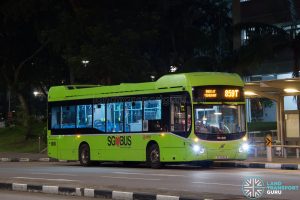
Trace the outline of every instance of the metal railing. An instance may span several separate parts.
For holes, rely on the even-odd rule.
[[[296,145],[286,145],[278,144],[276,140],[274,140],[275,139],[277,135],[277,131],[275,130],[270,130],[266,131],[256,131],[248,132],[249,139],[250,145],[249,144],[250,150],[250,154],[254,155],[255,158],[261,156],[267,156],[267,148],[265,142],[265,138],[267,134],[271,135],[273,139],[273,144],[272,142],[271,151],[271,157],[276,157],[287,158],[289,153],[292,149],[294,156],[296,153],[296,158],[298,158],[299,160],[300,154],[300,146]]]
[[[276,154],[279,157],[287,158],[288,156],[288,149],[292,149],[296,151],[296,157],[299,158],[300,156],[300,146],[294,145],[273,145],[271,146],[272,150],[271,155],[273,157],[275,157]],[[262,154],[258,152],[263,151],[263,154],[265,157],[267,153],[267,148],[264,144],[262,145],[258,145],[254,144],[256,145],[249,145],[250,148],[250,154],[253,154],[255,158],[259,157],[259,154]],[[261,144],[263,143],[259,143],[257,144]],[[253,152],[251,152],[252,149]]]
[[[300,146],[294,145],[272,145],[272,148],[275,147],[275,151],[278,147],[281,149],[277,149],[282,152],[282,157],[287,158],[287,149],[295,149],[296,151],[296,157],[299,158],[299,156]],[[274,149],[273,150],[274,152]]]
[[[264,137],[265,139],[266,135],[271,135],[272,138],[276,138],[277,136],[277,130],[268,130],[266,131],[254,131],[248,132],[248,136],[249,140],[251,143],[264,142]]]

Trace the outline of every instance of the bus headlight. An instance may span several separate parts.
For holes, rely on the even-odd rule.
[[[249,148],[249,147],[248,143],[244,143],[240,146],[239,151],[240,153],[244,152],[248,152]]]
[[[203,154],[205,151],[205,149],[201,146],[197,144],[194,144],[192,147],[194,152],[197,153]]]

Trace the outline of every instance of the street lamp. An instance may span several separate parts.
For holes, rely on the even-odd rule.
[[[87,60],[82,60],[82,62],[85,68],[87,65],[87,64],[91,61]]]
[[[152,82],[153,81],[155,80],[155,76],[153,75],[150,76]]]
[[[173,73],[177,71],[178,67],[174,66],[170,66],[170,72]]]
[[[287,93],[296,93],[300,91],[294,88],[286,88],[283,90]]]
[[[35,97],[42,96],[43,93],[39,91],[35,90],[34,89],[33,94]]]

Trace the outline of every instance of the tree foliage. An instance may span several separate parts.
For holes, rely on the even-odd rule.
[[[228,16],[229,9],[225,1],[195,0],[191,1],[185,0],[142,1],[134,0],[127,2],[115,0],[106,1],[70,1],[70,10],[64,10],[57,27],[50,34],[58,52],[64,59],[69,68],[71,83],[118,83],[124,81],[141,81],[150,80],[150,75],[160,75],[168,73],[171,65],[179,67],[180,71],[222,71],[227,70],[224,61],[231,51],[231,20]],[[90,61],[89,65],[84,65],[80,62],[86,59]]]
[[[33,89],[38,89],[46,97],[49,86],[63,84],[117,84],[121,82],[131,82],[150,81],[151,74],[158,77],[169,72],[171,66],[177,66],[180,71],[228,71],[227,61],[231,50],[231,20],[228,14],[229,10],[226,1],[198,0],[148,0],[144,1],[136,0],[125,1],[121,0],[42,0],[23,0],[13,1],[5,0],[0,2],[0,54],[1,84],[13,93],[12,97],[17,98],[22,112],[24,126],[28,126],[28,135],[30,135],[30,120],[37,111],[33,103],[37,102],[32,95]],[[82,60],[88,60],[89,64],[83,64]]]
[[[35,62],[46,58],[51,59],[50,54],[40,53],[45,50],[48,42],[47,40],[42,40],[41,35],[42,31],[45,27],[44,21],[42,15],[46,9],[44,4],[37,1],[29,1],[21,0],[16,2],[6,1],[1,1],[0,18],[0,64],[1,76],[4,81],[2,84],[6,85],[7,89],[12,94],[11,98],[16,97],[19,102],[19,111],[22,112],[23,124],[27,129],[26,138],[30,137],[31,133],[31,111],[29,103],[30,97],[32,93],[32,88],[43,82],[47,81],[46,74],[47,70],[47,66],[43,66],[44,70],[36,70],[36,62]]]

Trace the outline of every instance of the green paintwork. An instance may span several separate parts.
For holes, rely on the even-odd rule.
[[[63,135],[57,136],[51,135],[51,131],[48,129],[48,153],[49,157],[57,158],[63,160],[78,160],[78,150],[80,145],[84,142],[88,143],[90,147],[92,160],[107,161],[146,161],[146,151],[147,145],[151,142],[155,142],[159,145],[160,151],[160,158],[162,162],[179,162],[203,160],[213,160],[220,156],[227,156],[227,159],[246,159],[247,153],[238,153],[239,148],[243,142],[242,140],[228,141],[209,141],[201,140],[194,142],[195,137],[192,125],[192,132],[187,139],[171,133],[122,133],[110,134],[88,135],[79,135],[74,136]],[[155,82],[139,83],[123,83],[119,85],[109,86],[59,86],[51,87],[49,91],[48,98],[48,102],[74,100],[92,98],[98,98],[120,96],[124,96],[148,94],[185,91],[192,95],[192,87],[196,86],[215,85],[220,85],[245,86],[240,77],[236,74],[209,72],[196,72],[192,73],[165,75]],[[106,138],[110,136],[131,136],[131,145],[119,145],[109,146]],[[192,144],[199,144],[205,148],[205,152],[202,154],[193,153]],[[236,102],[233,104],[244,104],[244,102]],[[225,143],[224,149],[219,147]]]
[[[181,91],[185,90],[191,92],[192,86],[219,85],[225,85],[244,86],[244,84],[240,77],[236,74],[223,73],[209,72],[197,72],[193,73],[178,74],[170,75],[166,75],[162,77],[155,82],[137,83],[121,83],[120,85],[106,86],[101,86],[97,85],[93,86],[87,86],[80,89],[68,89],[67,86],[61,86],[51,87],[48,94],[48,102],[52,101],[71,100],[87,98],[99,98],[104,97],[123,96],[132,95],[157,93],[170,92]],[[83,86],[70,86],[68,87],[79,88]]]

